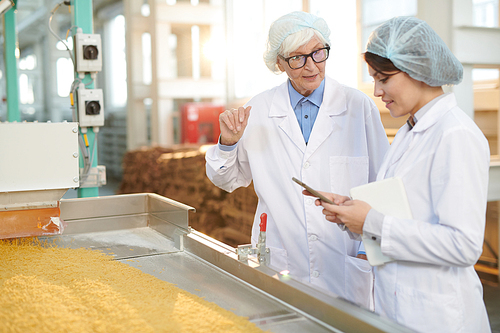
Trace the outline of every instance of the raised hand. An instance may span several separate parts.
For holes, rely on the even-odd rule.
[[[247,106],[246,108],[240,107],[236,109],[227,110],[219,115],[219,121],[220,125],[221,135],[220,144],[229,146],[233,145],[239,141],[242,136],[247,125],[248,119],[250,114],[251,106]]]

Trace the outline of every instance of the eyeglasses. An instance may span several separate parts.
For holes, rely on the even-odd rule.
[[[279,57],[286,61],[291,69],[298,69],[303,67],[306,63],[309,56],[316,63],[320,63],[328,60],[330,47],[327,46],[317,50],[309,54],[305,55],[297,55],[290,57],[286,58],[281,55]]]

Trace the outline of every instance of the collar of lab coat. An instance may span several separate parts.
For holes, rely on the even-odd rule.
[[[278,125],[298,148],[304,153],[304,160],[310,157],[316,150],[329,136],[335,129],[335,116],[341,114],[347,110],[347,101],[345,93],[340,84],[336,81],[326,76],[323,101],[321,105],[308,142],[307,147],[305,142],[289,98],[287,82],[279,86],[273,98],[269,112],[269,118],[282,118]]]
[[[446,113],[453,108],[457,106],[457,102],[454,93],[447,93],[443,96],[438,96],[439,100],[426,112],[422,118],[418,120],[412,130],[413,133],[421,132],[426,130],[432,126]]]
[[[453,93],[449,93],[437,101],[414,126],[410,132],[409,127],[405,124],[400,128],[389,150],[384,159],[377,176],[377,180],[381,180],[385,178],[390,167],[402,159],[404,154],[410,151],[414,145],[416,140],[417,134],[423,132],[431,127],[445,114],[453,108],[457,106],[456,98]],[[402,143],[407,135],[412,137],[406,138],[408,140],[407,145],[403,145]],[[402,145],[399,149],[395,147]]]

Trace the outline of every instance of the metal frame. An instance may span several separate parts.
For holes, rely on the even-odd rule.
[[[61,199],[61,218],[68,223],[63,235],[68,236],[94,232],[106,232],[149,227],[164,236],[166,241],[174,242],[175,250],[169,254],[153,251],[143,260],[160,260],[159,255],[172,256],[186,254],[198,261],[204,262],[234,279],[239,280],[271,298],[280,302],[311,318],[328,331],[339,332],[412,332],[410,330],[347,301],[290,278],[266,266],[259,265],[257,258],[250,257],[246,263],[238,260],[235,248],[225,244],[192,229],[188,226],[189,214],[194,208],[155,194],[130,194],[96,198]],[[90,233],[87,239],[93,239]],[[290,318],[290,314],[284,316]]]

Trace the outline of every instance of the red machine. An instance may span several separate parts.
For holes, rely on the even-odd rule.
[[[220,134],[219,117],[220,113],[224,112],[225,108],[223,105],[216,105],[209,103],[187,103],[182,106],[181,113],[181,143],[216,143]]]

